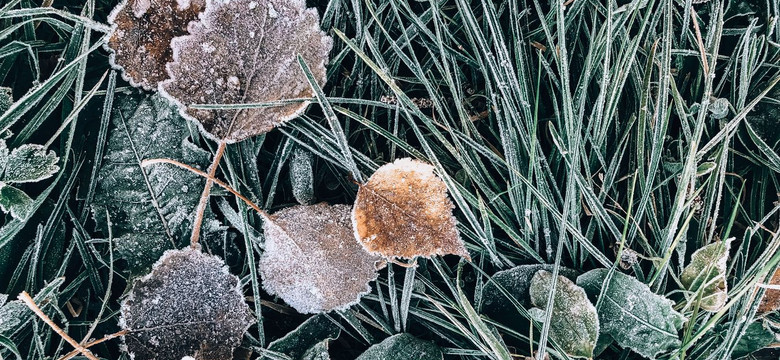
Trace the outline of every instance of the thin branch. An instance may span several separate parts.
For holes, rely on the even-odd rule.
[[[191,247],[196,247],[200,235],[202,224],[209,198],[211,186],[220,161],[226,149],[226,142],[220,141],[216,152],[211,164],[208,169],[208,176],[202,193],[196,210],[195,221],[194,219],[191,239]]]
[[[126,330],[122,330],[112,334],[105,335],[103,338],[94,340],[86,343],[83,346],[85,349],[101,343],[127,334],[130,331]],[[74,350],[60,358],[59,360],[67,360],[73,358],[79,354],[79,350]]]
[[[59,327],[36,305],[34,301],[27,292],[24,291],[17,297],[23,302],[40,318],[56,332],[61,337],[77,350],[77,352],[82,354],[90,360],[99,360],[98,358],[72,338]]]

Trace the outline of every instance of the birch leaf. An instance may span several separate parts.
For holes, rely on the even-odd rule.
[[[205,254],[196,249],[186,248],[182,250],[168,250],[154,266],[151,273],[135,281],[129,295],[122,303],[121,310],[120,327],[130,332],[123,337],[130,357],[138,360],[149,359],[179,359],[188,355],[198,360],[215,359],[231,359],[234,348],[240,344],[244,333],[253,322],[249,307],[245,302],[238,278],[230,273],[222,260],[218,257]]]
[[[679,348],[681,344],[678,333],[685,321],[685,317],[673,309],[673,302],[665,297],[653,293],[647,285],[628,275],[613,271],[610,283],[605,284],[609,269],[594,269],[578,277],[576,283],[585,290],[588,295],[593,298],[598,298],[597,308],[601,333],[609,335],[622,347],[631,349],[644,357],[653,359],[660,353]]]
[[[380,259],[368,253],[355,241],[351,228],[349,206],[320,204],[307,206],[301,205],[290,207],[273,214],[263,225],[266,238],[265,251],[259,262],[264,287],[270,294],[278,296],[300,313],[316,313],[345,309],[358,302],[359,298],[371,290],[369,283],[377,278],[375,263]]]
[[[192,104],[225,104],[258,103],[280,100],[312,97],[313,93],[296,57],[299,53],[310,67],[320,86],[326,81],[326,65],[333,40],[319,28],[319,16],[316,9],[307,9],[304,0],[234,0],[230,1],[209,1],[198,22],[191,22],[188,35],[173,39],[171,46],[173,50],[173,62],[169,63],[167,69],[170,79],[159,84],[161,92],[180,105],[184,116],[198,121],[204,131],[216,141],[236,142],[252,136],[267,132],[284,122],[296,117],[306,109],[308,102],[296,102],[284,105],[264,108],[204,110],[191,108]]]
[[[765,292],[761,302],[757,311],[761,314],[776,311],[780,308],[780,290],[776,289],[767,289]],[[769,285],[780,286],[780,268],[777,268],[773,274],[769,282]]]
[[[434,166],[407,157],[380,167],[358,191],[353,210],[353,220],[355,235],[368,252],[384,256],[410,259],[419,256],[428,258],[437,255],[454,254],[470,259],[456,227],[456,221],[452,213],[454,205],[447,196],[447,190],[443,181],[434,174]]]
[[[435,343],[419,339],[407,333],[401,333],[389,337],[381,342],[370,347],[355,360],[385,360],[406,359],[429,360],[443,360],[443,354],[441,350]]]
[[[165,65],[173,60],[173,54],[170,45],[171,40],[175,37],[187,34],[187,27],[189,22],[197,20],[199,14],[204,8],[207,0],[124,0],[112,11],[108,18],[109,23],[113,26],[113,32],[107,43],[110,53],[110,61],[113,66],[122,70],[122,77],[134,86],[150,90],[156,89],[159,82],[168,78]]]
[[[684,287],[695,294],[702,291],[700,307],[705,310],[712,312],[717,312],[723,307],[728,299],[726,277],[726,270],[730,244],[732,239],[728,239],[724,244],[717,242],[705,246],[699,249],[692,254],[691,261],[689,265],[685,267],[680,277],[680,280]]]

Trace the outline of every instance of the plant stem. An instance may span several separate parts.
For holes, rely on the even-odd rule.
[[[191,239],[190,243],[191,247],[195,248],[198,242],[200,235],[202,224],[209,198],[211,188],[215,174],[226,147],[226,142],[220,140],[218,147],[211,164],[208,169],[208,175],[206,178],[206,182],[197,207],[195,217],[193,224]]]
[[[102,338],[91,341],[84,344],[83,346],[85,349],[109,340],[125,335],[130,331],[126,330],[122,330],[115,333],[106,335]],[[60,360],[67,360],[72,358],[79,354],[79,349],[72,351],[59,359]]]
[[[34,301],[27,292],[24,291],[17,297],[23,302],[40,318],[56,332],[61,337],[78,351],[90,360],[99,360],[98,358],[66,333],[58,326],[36,305]]]

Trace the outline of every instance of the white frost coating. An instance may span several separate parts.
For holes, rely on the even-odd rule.
[[[136,18],[140,18],[147,12],[151,5],[151,0],[136,0],[133,2],[132,9],[133,13]]]
[[[184,10],[188,9],[191,4],[191,0],[176,0],[177,2],[177,6],[178,10]]]

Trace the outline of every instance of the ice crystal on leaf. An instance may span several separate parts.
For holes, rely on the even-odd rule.
[[[454,206],[447,196],[447,190],[443,181],[434,174],[434,166],[407,157],[380,167],[358,191],[353,210],[353,220],[355,235],[367,251],[384,256],[410,259],[418,256],[429,257],[438,255],[453,254],[470,258],[456,227],[456,221],[452,213]]]
[[[199,22],[191,22],[188,35],[176,38],[171,42],[173,61],[166,66],[170,79],[159,84],[161,92],[179,104],[185,116],[197,120],[208,135],[218,141],[235,142],[269,131],[280,124],[299,115],[307,106],[308,102],[298,102],[272,107],[245,109],[194,109],[192,104],[228,104],[257,103],[298,98],[310,98],[313,94],[309,84],[297,61],[298,54],[306,61],[318,83],[324,84],[326,77],[325,67],[333,41],[319,28],[319,16],[316,9],[307,9],[304,0],[269,0],[259,1],[237,0],[225,1],[209,0]]]
[[[139,86],[147,90],[156,89],[159,82],[168,78],[165,65],[173,60],[173,55],[170,45],[171,40],[175,37],[187,34],[187,28],[189,23],[198,19],[198,14],[204,9],[206,0],[173,1],[169,0],[125,0],[118,5],[109,16],[108,20],[114,27],[113,32],[107,43],[107,47],[111,50],[110,55],[110,62],[114,66],[122,69],[122,77],[135,86]]]
[[[307,206],[299,205],[284,209],[272,215],[264,224],[266,240],[265,251],[259,263],[264,288],[271,294],[277,295],[300,313],[314,313],[345,309],[358,301],[360,297],[370,291],[369,282],[377,278],[375,263],[380,259],[368,253],[355,241],[351,227],[349,206],[320,204]]]
[[[128,297],[122,302],[120,326],[130,332],[124,338],[127,350],[136,360],[151,359],[179,359],[188,355],[198,360],[215,359],[231,359],[234,348],[239,345],[244,333],[253,322],[249,308],[245,302],[237,277],[229,273],[221,258],[202,253],[199,249],[186,248],[182,250],[167,250],[153,268],[151,273],[135,281]]]

